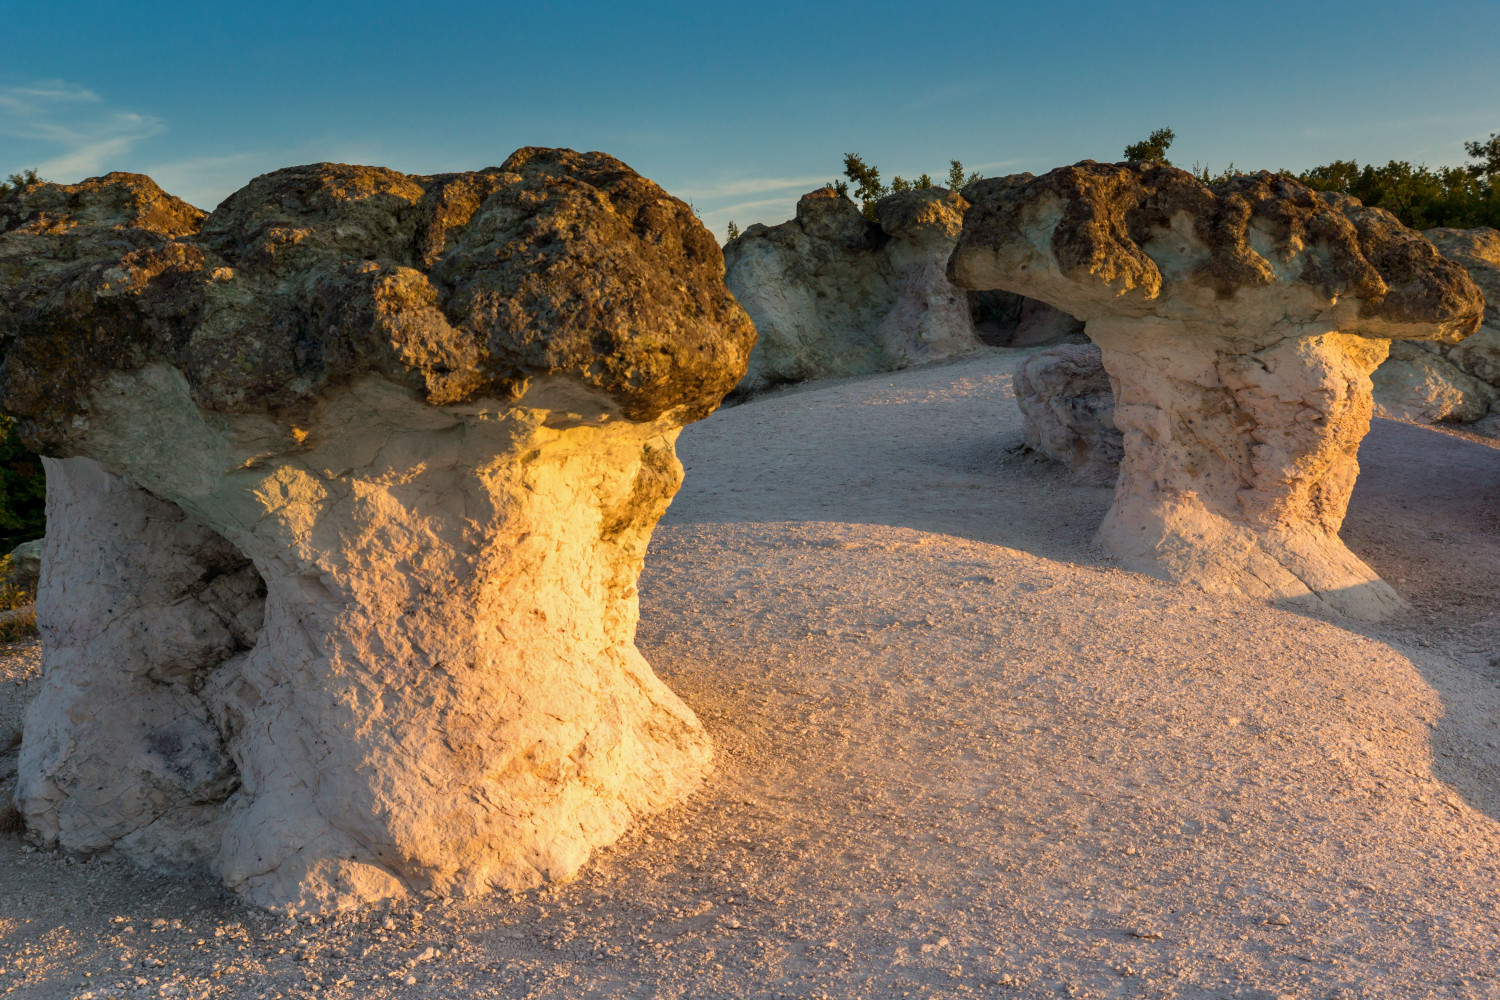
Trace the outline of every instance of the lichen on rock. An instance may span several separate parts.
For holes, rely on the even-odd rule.
[[[1387,213],[1332,202],[1288,177],[1263,173],[1238,177],[1212,189],[1180,170],[1153,163],[1105,164],[1087,161],[1042,175],[980,180],[964,189],[972,204],[948,270],[955,283],[973,289],[1001,288],[1042,299],[1084,319],[1113,385],[1124,455],[1114,503],[1099,537],[1128,566],[1216,591],[1290,600],[1376,618],[1400,605],[1395,593],[1341,543],[1338,533],[1358,469],[1356,454],[1372,412],[1370,374],[1386,356],[1391,338],[1459,343],[1478,327],[1484,299],[1465,271]]]
[[[22,419],[26,436],[50,458],[48,554],[37,611],[46,657],[46,686],[28,714],[19,805],[35,837],[74,850],[116,849],[151,865],[210,865],[247,900],[280,910],[329,911],[406,893],[471,894],[567,878],[630,823],[693,790],[710,764],[711,744],[694,714],[660,682],[635,648],[636,580],[652,529],[682,480],[673,444],[681,425],[708,414],[743,375],[755,330],[724,287],[722,254],[687,206],[605,154],[523,148],[496,169],[428,178],[332,163],[290,168],[257,178],[205,218],[136,175],[115,175],[76,186],[32,185],[0,201],[0,406]]]

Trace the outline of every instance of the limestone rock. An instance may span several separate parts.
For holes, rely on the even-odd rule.
[[[1114,398],[1099,348],[1091,344],[1061,346],[1038,352],[1016,369],[1015,394],[1022,414],[1028,444],[1049,457],[1068,466],[1081,482],[1104,485],[1114,483],[1123,454],[1122,436],[1114,421]]]
[[[1372,375],[1376,416],[1425,423],[1449,422],[1469,424],[1484,417],[1500,394],[1493,386],[1470,375],[1438,351],[1426,349],[1427,345],[1393,340],[1390,356]]]
[[[5,582],[16,588],[34,593],[40,581],[43,544],[42,539],[22,543],[14,548],[9,554],[9,574]]]
[[[524,148],[491,170],[430,178],[335,164],[295,167],[258,178],[197,224],[191,212],[67,214],[75,189],[34,185],[4,203],[0,236],[0,404],[48,458],[48,539],[37,614],[44,641],[45,686],[27,715],[18,801],[33,837],[76,851],[117,850],[151,865],[208,865],[247,900],[284,911],[329,911],[406,893],[471,894],[569,878],[597,846],[696,787],[712,758],[697,717],[653,674],[635,647],[636,579],[651,531],[682,479],[673,444],[681,426],[710,412],[743,375],[755,330],[725,288],[719,247],[684,204],[604,154]],[[78,187],[110,205],[156,189],[146,178],[117,174]]]
[[[1434,229],[1423,232],[1447,259],[1464,267],[1485,295],[1487,305],[1482,325],[1474,335],[1456,344],[1421,345],[1438,354],[1464,374],[1477,381],[1478,394],[1488,398],[1490,417],[1500,413],[1496,405],[1500,398],[1500,231],[1484,227],[1472,230]],[[1464,416],[1447,419],[1479,422],[1473,429],[1493,435],[1494,419],[1485,419],[1484,412],[1472,417],[1466,415],[1477,410],[1477,402],[1464,408]],[[1449,385],[1461,392],[1468,386],[1460,380],[1450,380]]]
[[[752,225],[725,249],[727,285],[755,323],[759,338],[739,393],[752,393],[781,383],[894,369],[963,352],[977,347],[965,294],[947,281],[943,266],[959,231],[966,202],[941,188],[892,195],[877,204],[877,222],[867,221],[850,200],[825,187],[800,198],[795,219],[775,227]]]
[[[1341,210],[1291,178],[1264,173],[1236,178],[1210,189],[1182,170],[1150,163],[1102,164],[1086,161],[1042,175],[980,180],[964,189],[972,204],[948,270],[955,283],[974,289],[1000,288],[1041,299],[1085,320],[1116,392],[1115,422],[1123,434],[1124,456],[1114,504],[1100,531],[1100,540],[1128,566],[1216,591],[1296,601],[1375,618],[1400,605],[1395,593],[1337,537],[1358,468],[1356,454],[1372,413],[1370,373],[1386,356],[1391,338],[1458,343],[1478,327],[1484,299],[1466,272],[1386,212],[1354,206]]]
[[[747,395],[781,384],[831,376],[867,374],[960,355],[985,344],[1027,346],[1064,338],[1082,325],[1046,305],[1003,293],[982,295],[955,288],[946,277],[946,261],[960,233],[966,200],[942,188],[899,192],[876,202],[874,223],[866,219],[849,199],[826,187],[801,197],[795,219],[774,227],[755,225],[726,247],[727,284],[755,322],[759,339],[738,394]]]

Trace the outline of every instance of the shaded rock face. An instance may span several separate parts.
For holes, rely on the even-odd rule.
[[[651,531],[682,480],[673,445],[681,425],[709,413],[743,375],[755,331],[725,288],[718,246],[681,202],[606,155],[525,148],[491,171],[428,178],[326,163],[259,177],[187,233],[137,217],[67,214],[73,190],[34,185],[14,196],[0,259],[21,239],[36,262],[4,271],[0,402],[48,457],[49,536],[37,616],[44,636],[45,688],[27,714],[18,804],[34,836],[72,850],[118,850],[158,866],[208,865],[248,901],[280,910],[329,911],[417,891],[467,895],[567,878],[631,822],[694,789],[710,764],[711,746],[696,717],[656,677],[635,648],[636,579]],[[146,178],[111,175],[77,197],[156,189]]]
[[[1123,454],[1122,436],[1114,421],[1114,398],[1099,348],[1091,344],[1061,346],[1038,352],[1018,367],[1015,379],[1015,395],[1022,414],[1028,445],[1049,457],[1068,466],[1080,482],[1103,486],[1114,483]]]
[[[1101,164],[1088,161],[1043,175],[980,180],[964,189],[972,204],[948,270],[955,283],[975,289],[1000,288],[1042,299],[1084,319],[1113,385],[1124,453],[1114,504],[1100,531],[1100,540],[1130,567],[1223,592],[1292,600],[1374,619],[1399,606],[1399,597],[1337,537],[1358,470],[1356,454],[1372,413],[1370,373],[1386,358],[1390,338],[1458,343],[1478,328],[1484,299],[1465,271],[1385,212],[1352,206],[1341,210],[1297,182],[1270,173],[1240,177],[1211,190],[1185,172],[1151,163]]]
[[[1046,306],[1009,295],[976,296],[952,285],[945,273],[947,259],[958,237],[967,201],[940,187],[892,194],[875,204],[875,222],[867,221],[853,202],[827,187],[801,197],[795,219],[773,228],[755,224],[725,248],[728,286],[755,322],[759,338],[739,394],[751,394],[781,384],[831,376],[887,371],[963,354],[986,343],[1023,346],[1065,336],[1072,331],[1067,318]]]

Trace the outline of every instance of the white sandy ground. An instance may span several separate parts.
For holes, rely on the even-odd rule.
[[[237,906],[209,880],[142,874],[108,858],[84,862],[25,850],[15,835],[0,835],[0,992],[18,996],[670,998],[765,997],[1032,997],[1313,998],[1500,997],[1500,451],[1419,428],[1377,421],[1344,537],[1413,603],[1407,616],[1372,628],[1192,592],[1119,570],[1089,541],[1111,497],[1021,453],[1011,374],[1022,353],[995,350],[939,367],[803,387],[720,412],[681,437],[688,482],[656,536],[642,583],[642,651],[714,732],[720,765],[704,795],[639,827],[567,888],[526,897],[408,906],[313,925],[285,923]]]

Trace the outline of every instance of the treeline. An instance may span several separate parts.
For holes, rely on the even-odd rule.
[[[1492,133],[1488,139],[1463,142],[1463,148],[1471,162],[1465,165],[1433,168],[1395,159],[1382,166],[1341,159],[1297,173],[1281,170],[1316,190],[1341,192],[1359,199],[1365,205],[1388,210],[1407,226],[1420,230],[1438,227],[1469,229],[1485,226],[1500,228],[1500,133]],[[1148,139],[1127,146],[1123,152],[1126,160],[1149,160],[1170,164],[1166,154],[1176,136],[1172,129],[1156,129]],[[1202,182],[1212,185],[1244,173],[1231,166],[1218,174],[1196,165],[1192,171]]]

